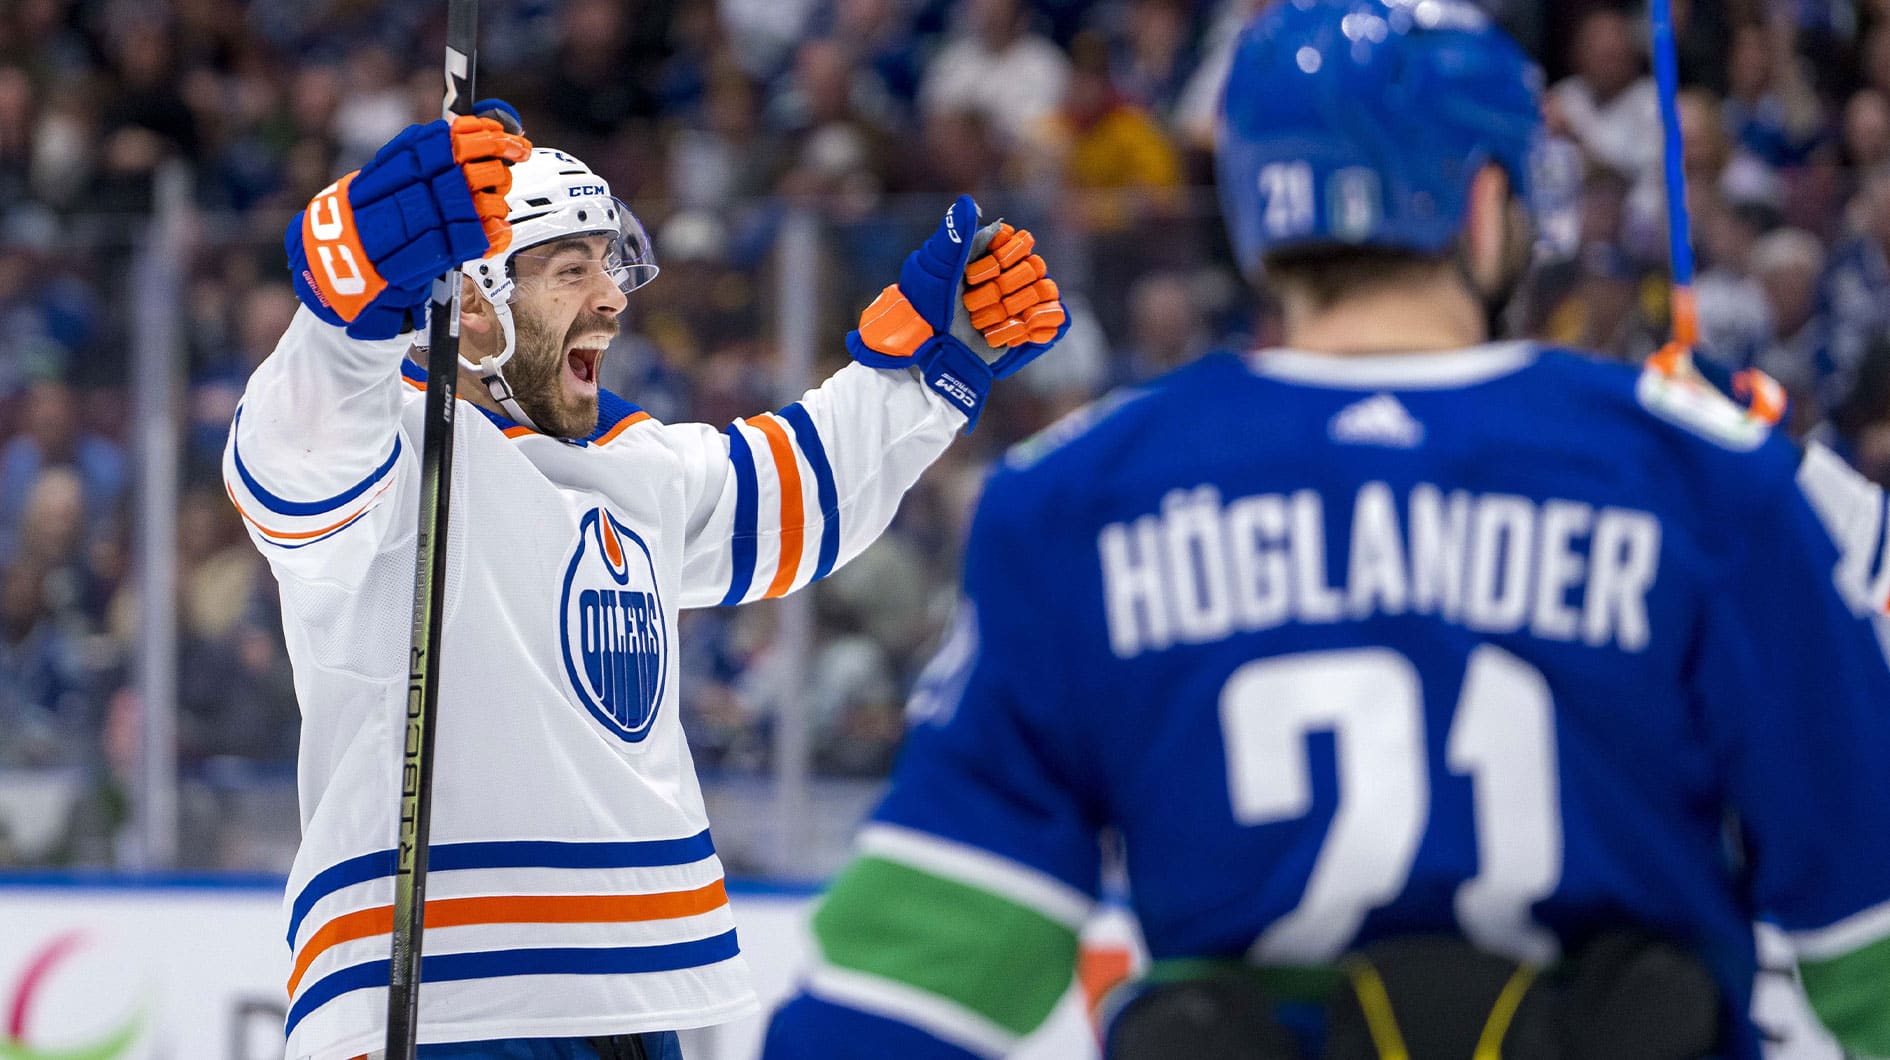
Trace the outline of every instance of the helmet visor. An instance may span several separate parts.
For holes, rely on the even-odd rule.
[[[594,213],[610,227],[574,230],[510,255],[514,282],[550,289],[591,282],[601,273],[626,295],[654,279],[660,271],[647,232],[626,204],[616,198]]]

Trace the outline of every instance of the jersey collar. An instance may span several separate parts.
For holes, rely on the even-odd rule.
[[[1258,375],[1299,383],[1345,389],[1405,388],[1410,389],[1458,387],[1486,381],[1517,371],[1535,360],[1538,348],[1530,342],[1502,342],[1443,352],[1367,354],[1335,354],[1280,348],[1255,351],[1244,358],[1250,369]]]
[[[597,442],[624,421],[643,412],[638,406],[600,388],[598,393],[599,413],[597,427],[583,439],[557,439],[573,445],[587,446]],[[518,423],[507,416],[461,398],[508,437],[513,438],[541,433]],[[403,359],[400,371],[408,384],[420,389],[426,388],[427,371],[411,359]]]

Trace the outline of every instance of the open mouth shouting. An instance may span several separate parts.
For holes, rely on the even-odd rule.
[[[595,393],[597,388],[598,370],[605,348],[610,340],[606,337],[588,339],[568,346],[565,352],[565,370],[580,393]]]

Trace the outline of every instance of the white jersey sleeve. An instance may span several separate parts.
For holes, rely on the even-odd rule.
[[[781,596],[823,577],[864,550],[889,525],[901,498],[965,425],[965,416],[906,372],[850,364],[782,410],[742,419],[719,431],[707,425],[685,424],[661,427],[663,442],[682,460],[687,517],[681,596],[683,608],[728,605]]]
[[[353,584],[363,576],[376,553],[397,542],[391,536],[415,531],[396,518],[407,491],[417,488],[417,456],[400,428],[403,397],[399,364],[412,343],[411,336],[379,341],[357,341],[302,307],[274,351],[250,377],[226,446],[223,465],[225,485],[251,536],[279,574]]]

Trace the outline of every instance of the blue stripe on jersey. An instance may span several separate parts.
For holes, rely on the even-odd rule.
[[[758,493],[757,474],[752,454],[738,424],[731,423],[723,432],[730,438],[730,457],[735,471],[737,492],[731,548],[732,569],[730,586],[720,606],[727,606],[740,603],[750,590],[757,554],[758,520]]]
[[[815,475],[818,498],[823,519],[822,537],[817,565],[811,580],[817,581],[828,575],[837,561],[840,533],[840,516],[834,475],[817,430],[806,410],[799,402],[787,406],[779,414],[792,426],[796,438]]]
[[[660,945],[606,948],[582,947],[502,950],[422,956],[421,984],[523,975],[566,974],[630,974],[674,971],[716,963],[733,958],[740,953],[734,928],[722,934],[703,939]],[[292,1005],[285,1023],[285,1035],[290,1034],[302,1019],[334,998],[359,989],[387,986],[391,962],[379,959],[341,969],[311,984]]]
[[[275,513],[290,516],[313,516],[334,510],[357,498],[387,475],[393,468],[401,451],[401,437],[396,433],[391,452],[383,463],[363,480],[342,493],[324,500],[312,502],[295,502],[278,497],[264,489],[248,470],[241,456],[236,437],[243,409],[239,405],[232,428],[232,452],[234,465],[244,486],[265,508]]]
[[[691,836],[677,839],[609,842],[497,841],[438,844],[429,847],[429,872],[471,869],[527,867],[542,868],[641,868],[691,864],[712,856],[715,852],[708,829]],[[293,948],[299,927],[317,901],[345,887],[394,874],[396,867],[395,851],[389,849],[356,856],[321,871],[309,881],[293,902],[287,942]]]

